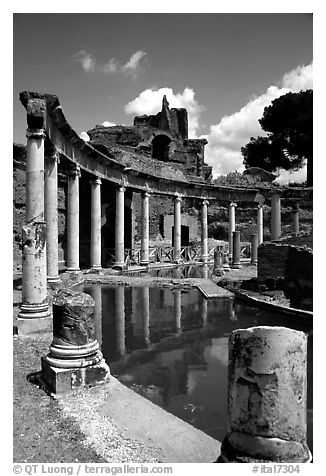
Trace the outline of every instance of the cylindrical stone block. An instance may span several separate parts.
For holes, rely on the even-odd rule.
[[[68,196],[67,219],[67,271],[75,272],[79,270],[79,199],[79,187],[80,169],[77,165],[74,170],[70,171],[68,177]]]
[[[182,198],[178,196],[174,198],[174,240],[173,259],[175,263],[180,263],[181,259],[180,255],[181,251],[181,202]]]
[[[115,264],[119,266],[124,266],[124,194],[126,189],[123,187],[119,187],[116,191],[116,208],[115,231]]]
[[[233,233],[235,230],[235,209],[237,205],[236,203],[232,202],[229,205],[229,256],[230,260],[232,258],[233,248]]]
[[[58,283],[60,280],[58,269],[58,205],[57,166],[59,159],[58,153],[53,153],[46,158],[45,165],[45,210],[46,232],[47,254],[46,252],[47,264],[47,281],[50,283]]]
[[[231,335],[229,341],[228,398],[228,423],[227,434],[222,444],[220,462],[244,463],[261,462],[308,462],[311,457],[306,441],[307,347],[307,338],[304,333],[283,327],[273,327],[266,326],[235,330]]]
[[[271,241],[276,240],[280,238],[281,236],[281,198],[279,194],[277,193],[273,193],[271,199]]]
[[[19,318],[27,318],[48,317],[50,313],[48,303],[46,302],[47,294],[46,271],[46,241],[45,237],[46,231],[46,227],[45,222],[32,222],[28,225],[23,227],[22,232],[22,240],[23,246],[22,257],[23,261],[22,274],[22,305],[19,314]]]
[[[91,266],[92,270],[101,270],[101,180],[97,178],[91,182],[91,255]]]
[[[141,204],[141,254],[140,265],[147,265],[149,262],[149,193],[142,193]]]
[[[258,234],[252,234],[251,237],[251,264],[253,265],[257,265],[258,261]]]
[[[201,215],[201,261],[205,263],[207,263],[208,259],[208,225],[207,216],[208,212],[207,208],[209,203],[206,199],[202,202]]]
[[[240,231],[233,231],[232,236],[233,234],[233,244],[232,263],[232,267],[237,269],[241,268],[240,259]]]
[[[98,343],[95,336],[95,303],[92,297],[88,294],[67,289],[63,289],[56,294],[53,301],[53,340],[50,347],[50,352],[46,358],[47,361],[51,366],[68,369],[85,367],[98,363],[102,358]]]
[[[258,205],[257,212],[257,225],[258,243],[258,247],[263,241],[263,205]]]

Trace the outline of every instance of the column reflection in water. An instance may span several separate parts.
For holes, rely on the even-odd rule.
[[[175,328],[177,333],[181,332],[181,316],[182,312],[181,303],[181,290],[177,288],[174,292],[174,308]]]
[[[234,307],[234,301],[233,299],[229,299],[228,308],[229,306],[229,318],[231,321],[235,321],[237,320],[237,316]]]
[[[150,327],[149,329],[150,322],[149,293],[149,287],[144,287],[141,289],[143,304],[143,332],[144,342],[147,346],[150,342]]]
[[[206,298],[204,298],[202,299],[201,316],[203,324],[204,325],[205,325],[207,320],[208,302]]]
[[[125,345],[125,296],[124,292],[125,292],[124,286],[118,286],[115,290],[115,297],[116,319],[116,351],[119,356],[123,356],[126,350]]]
[[[99,343],[100,347],[102,344],[102,289],[101,285],[97,284],[91,287],[91,295],[93,298],[95,302],[95,334],[96,338]]]

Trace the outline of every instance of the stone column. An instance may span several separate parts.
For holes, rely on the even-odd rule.
[[[205,263],[209,262],[208,261],[208,233],[207,208],[209,203],[207,200],[203,200],[202,204],[201,213],[201,261]]]
[[[150,342],[150,309],[149,292],[149,288],[150,287],[146,286],[142,288],[141,289],[142,296],[143,312],[143,330],[144,342],[147,346]]]
[[[229,338],[228,417],[227,434],[222,444],[219,462],[246,463],[266,462],[291,463],[309,462],[311,458],[306,439],[307,350],[307,337],[303,332],[281,327],[262,326],[235,330]]]
[[[175,326],[176,332],[181,332],[182,327],[181,324],[181,316],[182,312],[181,301],[181,289],[175,289],[173,293],[174,293],[174,314]]]
[[[91,294],[95,302],[95,336],[100,346],[101,346],[102,342],[102,288],[100,284],[95,284],[91,286]]]
[[[272,194],[271,201],[271,241],[276,240],[280,238],[281,236],[281,198],[279,193],[276,192]]]
[[[258,234],[252,234],[251,237],[251,264],[253,265],[257,265],[258,261]]]
[[[118,286],[115,290],[115,299],[116,321],[116,351],[119,356],[123,356],[126,352],[125,339],[125,290],[124,286]]]
[[[180,263],[181,261],[180,252],[181,254],[181,203],[182,199],[179,195],[174,198],[174,240],[173,259],[176,264]]]
[[[201,314],[201,316],[203,324],[204,325],[205,325],[207,321],[208,309],[208,302],[206,298],[204,296],[202,299]]]
[[[257,208],[257,225],[258,243],[258,247],[263,241],[263,205],[261,204],[259,204]]]
[[[234,299],[229,299],[229,304],[228,302],[229,310],[229,319],[232,321],[236,321],[237,319],[237,318],[234,307]]]
[[[141,254],[140,265],[149,265],[149,193],[143,191],[141,201]]]
[[[231,261],[233,250],[233,236],[232,234],[235,230],[235,209],[237,206],[238,205],[234,202],[231,202],[229,205],[229,258]]]
[[[56,150],[52,150],[46,155],[45,166],[45,210],[46,232],[47,254],[47,279],[48,283],[58,283],[61,281],[59,276],[58,267],[58,180],[57,175],[58,171],[59,155]]]
[[[28,117],[29,127],[27,134],[26,177],[26,224],[23,228],[22,239],[23,249],[22,254],[23,258],[22,263],[22,304],[18,316],[19,320],[18,324],[19,332],[23,333],[36,332],[38,326],[37,322],[39,322],[40,329],[44,327],[45,322],[44,319],[50,316],[49,306],[47,301],[46,241],[45,237],[46,231],[46,226],[44,220],[44,142],[45,134],[43,129],[30,128],[34,121]],[[44,104],[42,100],[40,106],[42,114],[44,113]],[[35,104],[29,107],[34,110]]]
[[[95,271],[101,270],[101,182],[100,178],[95,178],[97,179],[91,181],[91,255],[90,253],[91,261],[91,269]]]
[[[242,267],[240,263],[240,231],[233,231],[233,246],[232,261],[232,265],[231,267],[235,269],[239,269]]]
[[[124,206],[124,194],[126,190],[124,186],[120,186],[116,191],[116,208],[115,231],[115,265],[124,266]]]
[[[88,294],[67,289],[62,289],[53,298],[53,338],[48,356],[42,358],[42,376],[51,391],[55,393],[66,393],[78,387],[86,387],[104,383],[109,379],[110,372],[99,348],[99,344],[96,339],[94,322],[95,316],[95,303],[92,297]]]
[[[216,246],[214,250],[214,263],[213,274],[216,276],[222,276],[226,273],[225,272],[223,268],[223,246]]]
[[[299,233],[299,206],[297,202],[293,207],[293,217],[292,230],[292,234],[294,235],[298,235]]]
[[[81,175],[80,167],[77,165],[68,173],[68,192],[67,227],[67,271],[72,272],[77,272],[80,270],[79,265],[79,179]]]

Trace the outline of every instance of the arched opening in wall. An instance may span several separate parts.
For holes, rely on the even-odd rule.
[[[181,225],[181,247],[189,246],[189,226]],[[174,226],[172,226],[172,246],[174,246]]]
[[[171,141],[171,139],[167,136],[163,134],[158,135],[153,138],[152,142],[152,154],[153,158],[164,161],[167,161],[169,158],[169,145]]]

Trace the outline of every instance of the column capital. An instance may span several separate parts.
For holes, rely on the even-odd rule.
[[[203,199],[201,203],[204,207],[204,205],[209,205],[209,201],[207,199]]]
[[[292,205],[292,211],[294,212],[298,212],[299,210],[299,204],[300,203],[296,202]]]
[[[257,209],[264,209],[264,204],[263,203],[259,203],[257,206]]]
[[[124,193],[126,191],[126,187],[125,187],[122,185],[121,185],[117,188],[117,192],[118,191],[122,193]]]
[[[79,179],[81,175],[81,171],[80,166],[76,164],[74,168],[70,169],[68,172],[68,176],[71,178],[76,179],[78,177]]]
[[[60,154],[57,148],[55,147],[52,149],[46,150],[45,157],[45,161],[52,162],[57,162],[59,165],[60,161]]]
[[[95,178],[90,180],[90,182],[93,186],[93,184],[96,185],[101,185],[102,183],[101,179],[99,177],[95,177]]]
[[[46,137],[45,130],[43,129],[34,129],[28,128],[26,132],[26,137],[32,139],[45,139]]]
[[[180,195],[175,195],[173,199],[175,202],[181,202],[182,200],[182,196]]]
[[[232,202],[232,200],[229,204],[229,207],[237,207],[237,203],[236,202]]]
[[[150,193],[147,191],[142,191],[141,193],[142,197],[146,198],[150,196]]]

